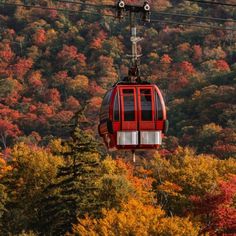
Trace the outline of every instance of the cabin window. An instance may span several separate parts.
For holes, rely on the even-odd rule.
[[[135,119],[135,107],[134,94],[134,90],[132,89],[124,89],[123,92],[124,109],[124,120],[127,121],[134,121]]]
[[[140,91],[141,95],[140,93],[141,99],[141,117],[143,121],[152,121],[152,100],[151,89],[141,89]]]
[[[113,110],[114,108],[113,113],[114,121],[119,121],[119,104],[118,97],[119,99],[118,93],[116,93],[114,101],[114,106]]]
[[[100,116],[100,120],[104,120],[109,118],[109,109],[110,99],[112,92],[112,90],[111,90],[107,92],[103,99],[102,106],[101,104]]]
[[[111,95],[112,91],[113,90],[111,90],[107,92],[103,99],[102,106],[102,107],[108,105],[109,105]]]
[[[156,114],[155,116],[156,120],[163,120],[163,110],[159,95],[157,94],[159,93],[155,92],[156,107]]]

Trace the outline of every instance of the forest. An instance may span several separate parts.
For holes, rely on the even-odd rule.
[[[130,32],[128,18],[120,21],[105,16],[112,13],[105,9],[96,10],[92,8],[84,9],[97,14],[80,13],[83,6],[51,0],[38,1],[34,0],[0,0],[0,236],[47,236],[68,235],[95,236],[143,236],[147,235],[164,236],[195,236],[202,235],[231,236],[236,235],[236,1],[224,0],[218,2],[235,5],[230,7],[222,5],[206,5],[192,1],[176,0],[154,0],[150,1],[153,10],[165,12],[222,18],[233,20],[221,22],[208,22],[192,17],[187,19],[188,25],[180,24],[184,19],[176,15],[171,20],[181,22],[177,24],[165,23],[167,16],[152,14],[151,18],[160,19],[159,23],[138,23],[138,33],[143,39],[139,45],[139,50],[142,54],[141,63],[141,75],[151,82],[158,85],[164,94],[170,126],[162,146],[157,150],[137,152],[137,163],[132,162],[131,153],[127,151],[108,152],[98,134],[99,112],[104,94],[113,84],[128,73],[130,48]],[[2,5],[6,2],[24,4],[51,6],[51,10],[10,5]],[[117,1],[105,1],[89,0],[91,4],[115,4]],[[73,9],[76,13],[56,10],[52,7]],[[129,0],[129,4],[143,4],[143,1]],[[235,30],[223,30],[228,27]],[[197,25],[213,27],[198,27]]]

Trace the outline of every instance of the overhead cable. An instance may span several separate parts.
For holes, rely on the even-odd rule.
[[[115,17],[115,15],[99,13],[88,11],[75,10],[62,8],[52,7],[48,7],[36,5],[29,5],[17,3],[12,3],[0,2],[0,5],[5,6],[12,6],[30,8],[59,11],[74,14],[86,14],[102,16],[109,17]],[[236,28],[228,28],[216,26],[203,25],[184,22],[173,21],[171,20],[154,19],[150,21],[153,23],[162,23],[180,25],[185,25],[197,27],[202,28],[230,31],[236,31]],[[161,12],[155,12],[158,14],[173,16],[174,16],[195,17],[203,19],[209,19],[214,20],[218,19],[225,20],[227,19],[219,18],[203,17],[194,15],[178,14],[169,13]],[[236,22],[236,20],[227,20],[227,21]]]
[[[210,26],[206,25],[194,24],[185,22],[171,21],[167,20],[163,20],[153,19],[155,20],[151,20],[150,23],[162,23],[178,25],[185,25],[197,27],[201,28],[212,29],[220,30],[229,31],[236,31],[236,28],[228,28],[216,26]]]
[[[89,3],[79,1],[63,0],[57,0],[56,2],[62,3],[66,3],[78,5],[93,7],[102,8],[115,8],[115,5],[107,5],[99,4],[101,5]]]
[[[203,0],[184,0],[186,1],[198,3],[205,4],[219,5],[223,6],[236,7],[236,4],[227,3],[217,2],[209,1],[205,0],[207,1]]]
[[[221,18],[209,17],[208,17],[197,15],[184,14],[178,13],[169,13],[161,11],[153,11],[154,14],[164,15],[171,16],[185,17],[192,18],[207,20],[216,21],[234,22],[236,22],[236,20],[232,19]]]
[[[57,11],[68,13],[75,14],[80,14],[78,13],[86,14],[102,16],[111,17],[115,18],[115,15],[107,14],[102,14],[94,12],[89,11],[85,11],[75,10],[67,9],[63,8],[49,7],[34,5],[28,5],[16,3],[6,3],[0,2],[0,5],[5,6],[10,6],[23,7],[28,8],[39,9]]]

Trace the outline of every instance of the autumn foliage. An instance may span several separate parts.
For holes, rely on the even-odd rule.
[[[7,6],[0,6],[0,202],[0,235],[110,235],[151,235],[170,236],[213,235],[236,235],[236,213],[235,209],[236,189],[235,177],[236,173],[236,53],[234,32],[217,29],[205,29],[192,26],[148,24],[138,26],[138,34],[145,39],[138,43],[138,51],[142,55],[140,68],[142,77],[158,85],[164,95],[170,123],[169,133],[163,140],[163,146],[157,150],[137,152],[137,164],[132,164],[130,152],[120,152],[108,153],[97,133],[99,111],[104,94],[118,79],[128,74],[129,60],[125,55],[130,53],[128,22],[112,20],[103,15],[71,14],[60,11]],[[152,7],[157,11],[173,10],[180,13],[205,15],[233,19],[235,13],[222,6],[203,8],[201,4],[179,1],[160,0],[152,2]],[[68,3],[47,0],[40,3],[46,6],[73,7]],[[24,1],[18,0],[18,4],[28,2],[37,5],[38,1]],[[85,6],[75,5],[73,11],[81,10]],[[91,0],[90,3],[99,4],[108,2]],[[200,23],[194,18],[190,18],[189,23]],[[140,1],[127,1],[127,3],[140,4]]]

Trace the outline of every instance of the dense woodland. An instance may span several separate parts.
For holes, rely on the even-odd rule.
[[[72,14],[64,12],[9,6],[0,6],[0,178],[0,235],[34,236],[39,235],[111,235],[159,235],[163,236],[236,235],[236,31],[157,23],[139,24],[138,30],[140,36],[145,37],[138,48],[143,55],[141,69],[142,76],[159,86],[164,93],[170,122],[170,129],[162,147],[156,151],[138,153],[137,164],[132,164],[130,152],[107,153],[97,132],[97,127],[101,102],[106,90],[121,77],[127,74],[129,62],[126,56],[130,51],[128,22],[124,20],[120,22],[102,15]],[[171,11],[197,15],[236,19],[236,8],[220,6],[209,6],[177,0],[152,0],[154,10]],[[70,4],[58,4],[54,1],[45,0],[43,5],[72,8]],[[223,27],[236,27],[236,23],[220,22]],[[198,25],[201,20],[189,17],[188,22]],[[202,24],[216,26],[216,22],[202,22]],[[109,1],[88,1],[99,4]],[[79,6],[73,6],[74,10],[81,10]],[[37,5],[36,0],[26,1]],[[129,1],[137,4],[143,1]],[[103,13],[112,13],[102,9]],[[184,19],[175,17],[175,21]],[[162,19],[154,14],[154,18]]]

